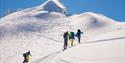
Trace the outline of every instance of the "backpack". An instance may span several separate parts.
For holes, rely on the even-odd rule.
[[[74,32],[70,32],[69,37],[69,39],[74,39],[74,34],[75,36]]]

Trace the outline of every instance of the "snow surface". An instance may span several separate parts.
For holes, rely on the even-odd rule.
[[[66,8],[58,1],[60,0],[49,0],[43,4],[42,5],[24,10],[18,11],[8,15],[2,18],[0,18],[0,63],[21,63],[23,62],[23,58],[22,54],[30,50],[32,55],[30,62],[31,63],[124,63],[125,61],[125,34],[125,22],[118,22],[111,19],[103,15],[91,12],[87,12],[80,14],[75,14],[71,16],[65,16],[62,12],[66,11]],[[80,29],[84,32],[82,36],[81,44],[77,44],[73,47],[71,47],[64,51],[62,51],[63,47],[63,33],[66,31],[72,31],[76,32],[78,30],[76,29]],[[49,6],[48,3],[52,4],[52,6],[54,2],[54,7],[52,10]],[[74,41],[77,42],[77,39]]]

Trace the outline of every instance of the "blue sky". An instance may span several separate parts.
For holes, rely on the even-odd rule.
[[[61,0],[61,1],[66,7],[68,11],[68,13],[74,14],[76,13],[80,14],[79,13],[89,12],[93,12],[100,13],[108,17],[118,21],[125,21],[125,0]],[[8,9],[15,10],[20,8],[23,9],[32,7],[40,5],[46,1],[47,0],[0,0],[0,16],[3,16]]]

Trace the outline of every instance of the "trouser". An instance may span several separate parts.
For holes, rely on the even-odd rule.
[[[64,44],[64,49],[67,49],[67,43]]]
[[[69,39],[71,43],[71,46],[75,45],[74,44],[74,39]]]
[[[80,38],[82,37],[78,37],[78,43],[80,43]]]
[[[64,39],[64,49],[67,49],[68,41],[67,39]]]

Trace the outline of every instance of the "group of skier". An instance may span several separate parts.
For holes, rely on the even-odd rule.
[[[68,32],[68,31],[64,33],[63,37],[64,39],[64,47],[63,51],[67,49],[69,43],[68,42],[69,40],[71,47],[74,46],[74,41],[76,36],[78,40],[78,43],[80,43],[81,35],[82,34],[84,33],[80,31],[82,30],[78,29],[76,34],[73,32]],[[23,63],[28,63],[30,59],[30,56],[32,56],[30,52],[31,51],[27,51],[29,52],[23,53],[24,60]]]
[[[64,44],[63,49],[64,47],[63,52],[66,48],[67,50],[68,42],[69,40],[70,42],[71,48],[74,44],[75,37],[79,38],[78,39],[78,43],[80,43],[81,35],[82,34],[84,33],[80,31],[82,30],[78,29],[76,35],[74,32],[70,32],[66,31],[63,36],[64,40]]]

